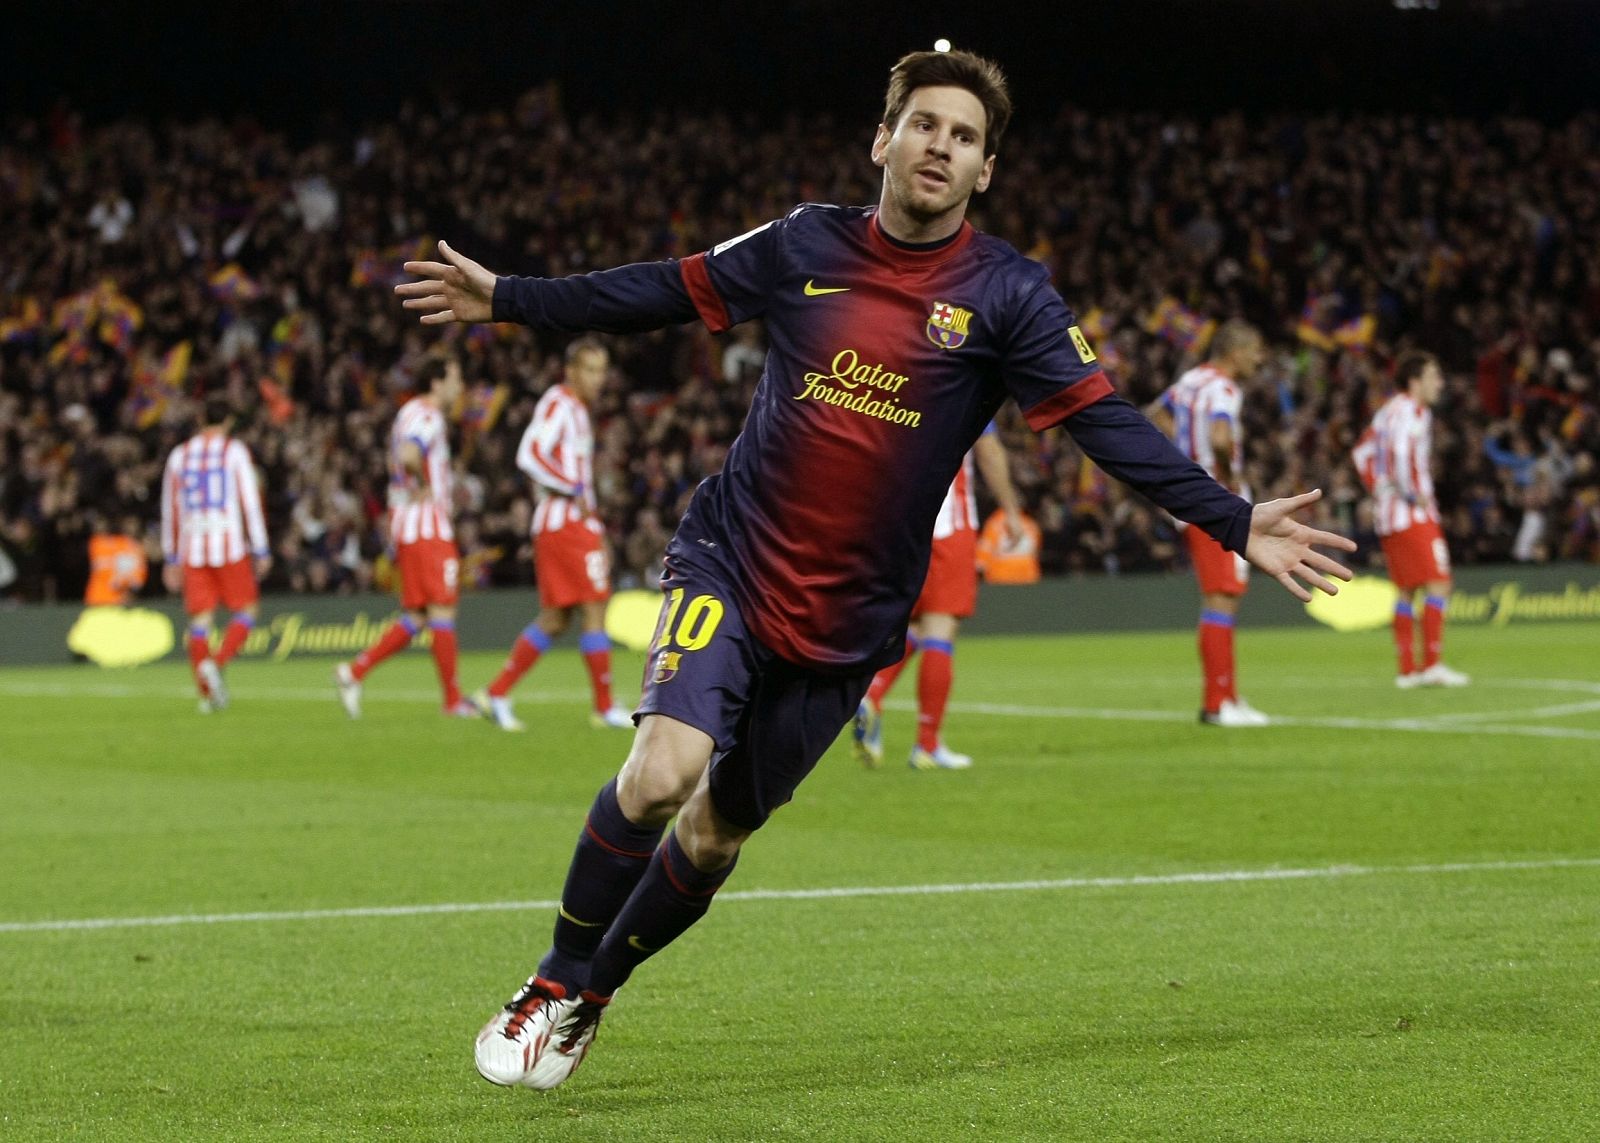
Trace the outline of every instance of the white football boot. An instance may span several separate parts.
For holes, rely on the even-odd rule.
[[[1414,689],[1423,685],[1422,673],[1419,669],[1408,673],[1397,675],[1395,679],[1395,686],[1400,689]]]
[[[1257,727],[1270,725],[1270,720],[1267,716],[1244,703],[1233,700],[1223,700],[1216,712],[1201,711],[1200,720],[1203,724],[1234,728]]]
[[[1418,686],[1463,687],[1471,683],[1470,675],[1452,669],[1440,661],[1420,672]]]
[[[918,746],[914,746],[908,761],[908,766],[915,770],[933,770],[937,769],[952,770],[966,769],[972,767],[973,761],[970,756],[952,751],[941,742],[932,752]]]
[[[543,1051],[538,1053],[531,1069],[521,1082],[525,1086],[541,1090],[557,1087],[573,1074],[586,1057],[597,1033],[598,1025],[611,998],[602,998],[587,990],[582,992],[576,1005],[555,1029]]]
[[[348,716],[352,719],[360,719],[361,713],[362,683],[356,679],[348,663],[339,663],[335,670],[335,680],[339,698]]]
[[[876,769],[881,763],[883,755],[881,710],[867,698],[862,698],[854,717],[852,731],[856,756],[863,766],[869,769]]]
[[[532,1085],[529,1081],[541,1055],[547,1048],[555,1030],[578,1006],[578,1000],[567,998],[562,985],[533,976],[518,992],[478,1033],[475,1046],[475,1061],[478,1072],[488,1081],[503,1086]],[[578,1066],[574,1062],[560,1078]]]
[[[197,670],[207,692],[206,696],[212,709],[218,711],[226,709],[229,702],[229,693],[220,671],[213,659],[207,658],[200,663]]]
[[[630,713],[622,708],[614,706],[603,712],[590,712],[590,726],[595,729],[634,729],[634,724]]]
[[[525,724],[515,716],[510,699],[504,696],[494,696],[483,690],[476,693],[472,699],[482,716],[487,718],[503,731],[512,732],[521,732],[526,730]]]

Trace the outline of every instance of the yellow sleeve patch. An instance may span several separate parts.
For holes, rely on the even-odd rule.
[[[1096,355],[1078,326],[1069,326],[1068,333],[1084,364],[1088,364],[1097,360]]]

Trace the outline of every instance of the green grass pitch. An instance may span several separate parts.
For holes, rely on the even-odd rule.
[[[1386,635],[1240,628],[1243,693],[1282,725],[1225,731],[1196,724],[1197,668],[1190,634],[972,639],[961,642],[948,741],[978,761],[964,774],[908,771],[915,675],[904,675],[889,706],[885,768],[862,771],[842,738],[797,796],[752,843],[710,918],[640,970],[612,1009],[584,1069],[553,1093],[494,1089],[473,1072],[472,1035],[534,966],[583,811],[626,752],[628,734],[588,728],[581,661],[565,643],[518,692],[527,735],[440,717],[429,658],[414,651],[371,676],[364,720],[346,721],[332,693],[329,661],[236,664],[232,710],[199,717],[181,666],[0,671],[0,1137],[7,1140],[1048,1139],[1099,1140],[1592,1140],[1600,1135],[1600,677],[1593,624],[1452,629],[1449,660],[1476,677],[1466,690],[1396,691]],[[618,655],[620,697],[631,701],[641,660]],[[499,656],[464,660],[468,688],[485,682]]]

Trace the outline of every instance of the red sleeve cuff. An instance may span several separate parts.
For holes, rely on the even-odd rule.
[[[692,302],[705,325],[714,333],[720,333],[729,329],[733,324],[722,300],[711,281],[708,269],[705,264],[706,254],[702,252],[682,260],[679,264],[682,279]]]
[[[1098,371],[1083,378],[1025,411],[1025,418],[1031,429],[1041,432],[1060,423],[1087,406],[1114,393],[1113,387],[1104,373]]]

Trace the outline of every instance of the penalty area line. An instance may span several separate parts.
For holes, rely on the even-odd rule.
[[[718,901],[826,900],[856,898],[1105,889],[1343,879],[1380,876],[1413,876],[1600,868],[1599,857],[1518,861],[1435,863],[1403,866],[1342,865],[1280,869],[1201,871],[1188,873],[1044,879],[1018,881],[734,891],[718,894]],[[231,913],[99,918],[24,922],[0,922],[0,933],[60,932],[136,928],[427,916],[472,913],[546,911],[559,907],[558,900],[542,900]]]

